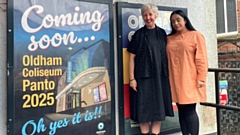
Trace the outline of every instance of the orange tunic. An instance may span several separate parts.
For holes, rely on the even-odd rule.
[[[167,37],[167,52],[169,68],[169,76],[173,102],[181,104],[187,104],[201,102],[206,102],[206,86],[197,89],[197,81],[201,80],[202,81],[206,81],[206,78],[208,70],[208,61],[207,57],[206,44],[204,36],[200,33],[196,31],[189,31],[182,34],[175,34]]]

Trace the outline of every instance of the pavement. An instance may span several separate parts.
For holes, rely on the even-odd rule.
[[[175,132],[177,133],[165,134],[168,135],[182,135],[181,132]],[[209,135],[217,135],[217,133],[213,133],[211,134],[206,134]]]
[[[165,134],[168,135],[182,135],[181,132],[177,132],[178,133]]]

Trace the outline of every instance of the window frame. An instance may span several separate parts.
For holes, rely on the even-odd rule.
[[[227,17],[228,19],[227,14],[227,0],[220,0],[223,1],[224,11],[224,22],[225,32],[223,33],[217,33],[217,26],[216,29],[217,37],[227,36],[231,36],[237,34],[238,34],[238,11],[237,11],[238,9],[237,0],[233,0],[235,1],[236,12],[235,10],[236,16],[236,26],[237,24],[236,29],[236,31],[234,31],[228,32],[228,22],[229,24]],[[217,12],[216,15],[216,24],[218,23],[217,20]],[[216,7],[217,9],[217,4]]]

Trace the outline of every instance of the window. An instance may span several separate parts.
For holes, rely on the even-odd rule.
[[[217,34],[221,34],[226,33],[235,32],[239,31],[236,29],[238,28],[237,23],[237,13],[236,4],[236,0],[216,0],[216,10],[217,28]]]
[[[69,109],[73,108],[72,99],[73,101],[72,93],[72,89],[71,89],[67,91],[66,100],[66,109]]]

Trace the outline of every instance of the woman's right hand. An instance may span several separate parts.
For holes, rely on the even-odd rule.
[[[130,87],[134,89],[133,90],[137,91],[136,86],[137,88],[137,83],[134,76],[134,71],[135,61],[134,60],[136,55],[132,53],[130,53],[129,56],[129,80],[130,78],[129,83]]]
[[[136,86],[137,88],[137,83],[135,79],[133,80],[131,80],[130,83],[130,87],[133,87],[131,88],[137,92]]]

